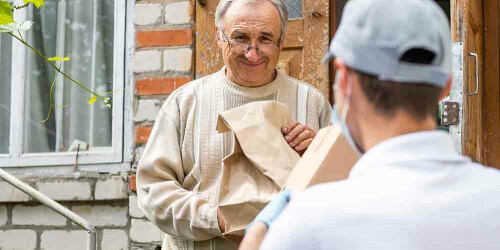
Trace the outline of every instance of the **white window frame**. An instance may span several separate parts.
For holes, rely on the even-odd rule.
[[[128,22],[126,16],[130,9],[129,4],[134,1],[114,0],[114,9],[113,83],[112,106],[112,132],[111,147],[103,147],[91,148],[87,151],[74,152],[27,153],[23,153],[24,145],[24,97],[26,72],[17,70],[25,68],[26,58],[27,53],[34,53],[13,38],[12,47],[12,55],[11,98],[10,131],[9,154],[0,154],[0,167],[10,167],[57,166],[74,165],[78,156],[78,164],[93,166],[97,164],[113,164],[132,161],[130,156],[124,160],[124,120],[131,120],[130,107],[124,107],[124,102],[131,103],[129,94],[131,90],[125,89],[125,77],[128,83],[131,79],[125,73],[126,60],[125,46],[129,47],[125,30],[131,26]],[[28,9],[25,8],[16,12],[15,21],[27,20]],[[125,139],[127,146],[127,152],[131,152],[131,139]],[[57,84],[61,83],[63,77],[59,77]],[[134,136],[128,130],[126,136]],[[52,115],[60,116],[57,110]],[[127,130],[133,125],[126,124]],[[59,4],[64,4],[65,0],[60,0]],[[127,52],[127,62],[130,56]],[[54,94],[58,94],[56,89]],[[62,14],[61,10],[58,17]]]

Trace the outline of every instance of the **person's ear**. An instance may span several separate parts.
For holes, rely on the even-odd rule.
[[[334,62],[336,72],[336,76],[335,83],[338,86],[333,86],[334,89],[343,97],[347,96],[348,80],[348,69],[346,65],[342,59],[337,58]]]
[[[450,75],[446,83],[445,87],[442,92],[439,100],[440,102],[449,95],[453,82],[453,77],[450,73]]]
[[[223,42],[222,37],[220,33],[221,31],[219,27],[217,25],[215,28],[216,33],[215,31],[215,34],[217,43],[220,49],[221,48],[222,50],[222,46],[224,41]]]

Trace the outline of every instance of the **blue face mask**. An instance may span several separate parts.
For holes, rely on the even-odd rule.
[[[360,149],[359,148],[356,144],[354,140],[346,123],[347,112],[349,108],[350,96],[350,92],[349,95],[344,104],[342,112],[342,116],[340,118],[337,112],[337,103],[334,104],[331,118],[330,120],[331,124],[339,124],[341,128],[341,131],[343,135],[349,143],[352,148],[359,154],[361,155],[362,154]],[[338,71],[335,79],[335,84],[337,84],[338,75]],[[335,92],[335,87],[334,90]]]

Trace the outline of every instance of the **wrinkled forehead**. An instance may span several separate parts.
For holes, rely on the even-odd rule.
[[[232,32],[236,30],[242,31],[255,32],[259,33],[265,31],[278,35],[280,32],[280,19],[279,12],[275,6],[270,2],[265,0],[255,1],[248,1],[245,0],[241,1],[235,1],[228,9],[223,19],[223,23],[224,27],[228,32]]]

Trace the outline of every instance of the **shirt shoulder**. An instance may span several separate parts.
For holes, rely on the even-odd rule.
[[[297,98],[301,99],[306,100],[304,109],[307,115],[306,121],[307,125],[314,129],[316,132],[320,129],[330,124],[331,110],[331,105],[326,95],[318,89],[313,86],[312,85],[289,76],[282,74],[282,78],[287,85],[292,89],[297,89],[298,93],[296,93]]]
[[[170,115],[182,114],[191,111],[196,105],[198,95],[201,95],[201,90],[203,86],[209,82],[215,76],[212,74],[207,76],[194,80],[185,84],[170,94],[163,104],[161,110],[160,108],[160,113],[166,113]]]
[[[320,100],[321,101],[328,103],[328,97],[322,92],[318,89],[312,85],[310,84],[282,73],[284,78],[288,84],[296,85],[299,89],[300,87],[304,88],[310,92],[310,96],[311,96]]]

